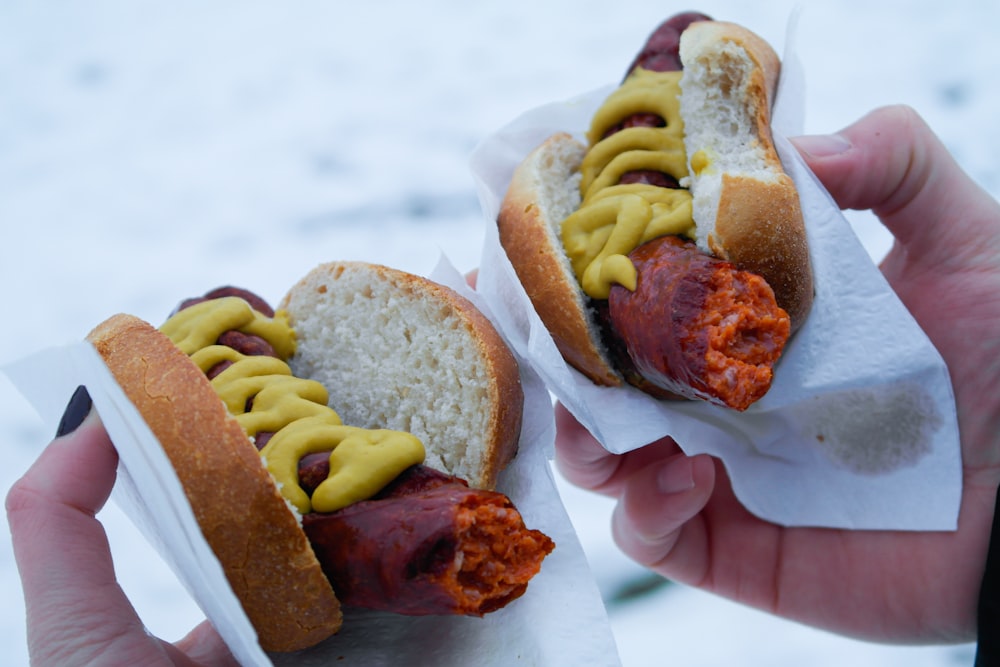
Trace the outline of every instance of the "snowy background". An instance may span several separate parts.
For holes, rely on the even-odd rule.
[[[467,2],[295,3],[289,10],[263,3],[33,3],[8,0],[0,4],[0,292],[9,312],[0,335],[0,365],[42,348],[80,338],[107,315],[123,310],[159,323],[179,299],[225,283],[247,285],[275,302],[293,281],[322,260],[359,258],[427,274],[443,252],[462,271],[476,267],[484,227],[466,161],[478,140],[527,109],[617,80],[649,32],[666,16],[694,7],[657,2]],[[808,78],[806,132],[834,132],[877,105],[902,102],[918,108],[972,176],[995,196],[1000,195],[1000,136],[997,132],[1000,6],[995,0],[897,3],[886,0],[753,3],[704,0],[698,10],[749,26],[783,51],[788,16],[800,9],[796,48]],[[911,667],[972,664],[973,647],[895,647],[860,643],[782,621],[676,585],[664,585],[622,556],[609,539],[610,502],[564,485],[565,499],[604,595],[624,665],[904,665]],[[120,579],[152,633],[177,639],[202,617],[170,573],[112,505],[101,514],[111,537]],[[21,475],[51,436],[6,378],[0,375],[0,440],[3,444],[2,491]],[[26,664],[23,606],[8,539],[0,539],[0,637],[6,665]],[[887,234],[867,215],[850,216],[875,258],[888,248]]]

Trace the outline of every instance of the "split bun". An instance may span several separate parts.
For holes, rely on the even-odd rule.
[[[813,296],[812,267],[800,203],[794,183],[781,166],[770,130],[770,111],[781,65],[773,49],[759,36],[740,26],[726,22],[700,21],[690,24],[680,36],[680,57],[684,67],[680,82],[680,109],[689,177],[680,184],[690,190],[699,249],[764,278],[773,289],[778,305],[788,313],[793,331],[801,325],[809,311]],[[624,380],[607,348],[593,303],[581,288],[562,246],[560,223],[580,206],[580,167],[589,148],[564,132],[550,136],[523,160],[515,170],[497,218],[499,238],[529,298],[566,361],[596,384],[619,387]]]
[[[520,434],[523,397],[517,362],[489,320],[473,304],[453,290],[418,276],[374,264],[342,262],[321,265],[291,289],[282,302],[297,336],[297,353],[288,361],[296,375],[318,380],[329,389],[330,404],[348,425],[409,431],[422,440],[430,467],[464,478],[473,487],[493,489],[499,473],[515,455]],[[339,603],[301,527],[301,518],[283,498],[252,443],[196,364],[156,328],[138,318],[123,314],[110,317],[87,336],[156,436],[176,472],[199,525],[257,633],[261,647],[269,651],[294,651],[312,646],[338,631],[343,621]]]

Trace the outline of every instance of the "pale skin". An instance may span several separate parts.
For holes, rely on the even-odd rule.
[[[611,529],[624,552],[663,575],[787,617],[846,634],[887,641],[926,642],[966,641],[974,638],[976,598],[983,569],[1000,469],[1000,394],[990,387],[1000,361],[1000,206],[968,179],[922,121],[908,108],[878,110],[836,136],[798,140],[799,150],[842,207],[874,209],[898,240],[883,266],[886,276],[949,363],[957,398],[965,469],[963,502],[957,532],[925,533],[856,532],[782,528],[751,517],[734,498],[723,470],[708,456],[687,458],[667,439],[620,457],[608,454],[560,407],[558,413],[557,463],[575,484],[619,498]],[[94,412],[72,433],[54,440],[8,493],[6,507],[26,604],[27,639],[32,665],[48,667],[94,664],[192,665],[236,665],[214,628],[205,622],[174,644],[149,635],[116,580],[107,537],[96,516],[114,485],[117,455]]]
[[[885,276],[947,362],[956,397],[963,463],[963,496],[956,532],[853,531],[782,527],[754,518],[735,498],[723,467],[707,455],[688,457],[668,438],[619,457],[603,450],[561,405],[557,409],[556,464],[572,483],[618,499],[611,522],[614,538],[625,554],[662,575],[771,613],[849,636],[885,642],[940,643],[973,641],[976,633],[976,606],[989,540],[1000,471],[1000,394],[993,384],[1000,375],[1000,205],[969,178],[919,116],[906,106],[878,109],[836,135],[795,139],[795,144],[842,209],[872,209],[896,239],[881,267]]]
[[[32,666],[118,665],[181,666],[237,666],[222,640],[209,623],[204,622],[175,644],[150,636],[117,581],[107,538],[103,526],[95,516],[107,500],[116,478],[117,454],[94,411],[74,433],[55,439],[7,494],[6,505],[15,555],[21,577],[26,606],[27,640]]]

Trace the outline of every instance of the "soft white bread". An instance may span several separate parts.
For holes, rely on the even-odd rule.
[[[473,304],[454,291],[419,276],[373,264],[338,261],[317,267],[288,292],[279,308],[286,310],[297,337],[297,352],[289,361],[295,375],[319,380],[329,390],[329,403],[349,425],[407,431],[421,439],[427,451],[427,465],[466,479],[475,488],[494,488],[497,475],[515,455],[520,432],[523,397],[516,360],[490,322]]]
[[[698,244],[705,251],[765,278],[775,293],[778,304],[788,312],[794,329],[801,324],[810,308],[813,295],[812,273],[805,228],[798,195],[791,178],[785,173],[774,146],[770,126],[770,111],[780,69],[779,58],[769,44],[751,31],[731,23],[713,21],[692,23],[680,36],[680,55],[682,62],[680,109],[684,124],[684,135]]]
[[[260,645],[268,651],[294,651],[316,644],[337,631],[341,624],[340,606],[299,523],[261,463],[258,451],[220,400],[203,372],[159,330],[131,315],[116,315],[96,327],[88,336],[117,381],[157,437],[176,472],[204,536],[220,562],[228,580],[258,634]]]
[[[770,107],[781,65],[771,46],[753,33],[735,24],[709,21],[692,23],[681,35],[680,53],[684,66],[681,82],[680,110],[683,122],[697,235],[703,250],[765,278],[791,319],[793,329],[802,323],[810,307],[813,294],[812,272],[800,204],[794,184],[781,167],[770,132]],[[552,135],[524,159],[515,170],[498,215],[499,238],[537,312],[567,362],[597,384],[617,386],[623,381],[602,341],[601,330],[563,250],[560,232],[561,222],[580,205],[579,168],[588,149],[567,134]]]

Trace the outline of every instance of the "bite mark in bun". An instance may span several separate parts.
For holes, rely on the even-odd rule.
[[[685,68],[681,82],[680,111],[684,123],[697,242],[704,251],[763,277],[775,292],[778,304],[789,314],[793,330],[802,324],[812,304],[813,286],[809,250],[798,194],[792,179],[785,173],[774,145],[770,127],[770,111],[781,65],[773,49],[756,34],[736,24],[710,21],[693,24],[681,34],[680,53]]]

